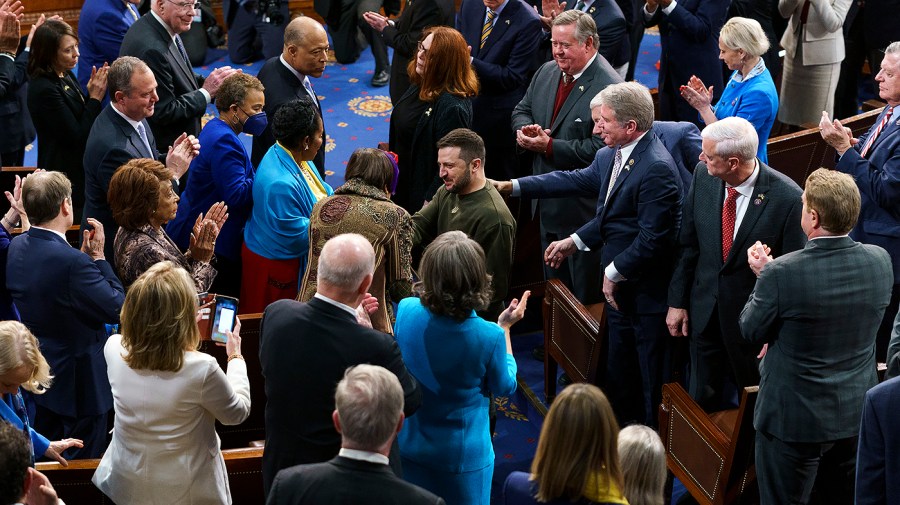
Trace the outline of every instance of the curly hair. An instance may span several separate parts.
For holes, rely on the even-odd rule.
[[[461,231],[449,231],[437,237],[426,249],[422,257],[419,270],[421,280],[414,287],[419,294],[422,304],[435,314],[448,316],[460,321],[469,317],[472,311],[486,308],[490,302],[493,291],[491,287],[491,276],[487,273],[485,265],[485,255],[481,246]]]
[[[231,75],[223,80],[216,94],[215,101],[215,105],[218,111],[227,111],[233,104],[241,105],[245,101],[250,90],[256,90],[260,92],[264,92],[264,86],[255,76],[240,72]]]
[[[299,149],[304,138],[311,136],[316,132],[321,122],[315,106],[309,98],[298,98],[290,101],[281,106],[274,115],[271,127],[275,139],[285,147],[294,150]]]
[[[161,183],[167,183],[171,180],[172,172],[161,163],[151,159],[132,159],[117,169],[110,181],[107,197],[114,219],[119,226],[127,230],[135,230],[149,223],[151,215],[158,205]]]

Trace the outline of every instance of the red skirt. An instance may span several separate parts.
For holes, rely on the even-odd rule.
[[[260,313],[271,303],[280,299],[296,299],[298,293],[300,266],[299,259],[278,260],[265,258],[249,250],[246,245],[242,245],[242,281],[240,307],[240,313]]]

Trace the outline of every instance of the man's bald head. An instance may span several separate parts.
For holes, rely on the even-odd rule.
[[[375,254],[372,246],[366,238],[358,234],[342,234],[328,240],[325,244],[319,257],[317,282],[320,290],[338,290],[344,292],[350,292],[357,291],[368,275],[370,283],[374,270]]]
[[[325,35],[325,30],[322,25],[311,17],[303,16],[298,16],[289,22],[285,29],[284,36],[284,44],[287,45],[291,44],[298,45],[302,43],[306,37],[320,33]]]

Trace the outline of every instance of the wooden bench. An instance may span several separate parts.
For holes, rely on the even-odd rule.
[[[754,456],[754,446],[755,432],[752,421],[759,386],[743,388],[739,408],[710,414],[705,413],[677,382],[663,385],[661,404],[659,408],[659,433],[665,446],[667,465],[670,472],[681,481],[692,497],[701,505],[719,505],[745,503],[752,503],[758,494],[755,475]]]
[[[70,505],[104,505],[113,503],[94,486],[91,479],[100,461],[99,459],[71,460],[67,469],[58,463],[37,463],[36,468],[47,476],[61,499]],[[225,463],[233,502],[237,504],[263,504],[262,460],[263,448],[244,448],[222,450]],[[165,493],[165,488],[160,488],[159,493]]]

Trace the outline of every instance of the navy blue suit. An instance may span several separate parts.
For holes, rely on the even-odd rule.
[[[873,387],[866,394],[862,412],[856,467],[856,505],[886,505],[900,502],[900,460],[896,457],[900,447],[900,432],[896,420],[900,412],[900,378],[896,378]]]
[[[665,323],[667,307],[666,294],[673,267],[670,253],[675,246],[680,222],[683,193],[682,179],[669,152],[651,130],[638,142],[629,158],[622,160],[623,167],[606,201],[606,196],[611,177],[615,150],[607,147],[598,151],[592,164],[586,168],[573,171],[559,171],[518,179],[523,197],[598,197],[596,216],[575,232],[590,250],[600,249],[601,263],[604,269],[612,262],[626,280],[619,282],[615,297],[620,310],[608,308],[609,346],[606,389],[621,422],[636,420],[649,425],[656,425],[656,410],[660,400],[667,333]],[[644,394],[635,390],[640,383]],[[643,395],[640,406],[634,404]],[[639,362],[634,364],[635,351]]]
[[[692,75],[699,77],[706,85],[715,87],[713,103],[717,102],[723,88],[722,64],[719,60],[718,36],[725,19],[731,0],[681,0],[669,15],[663,14],[661,5],[649,20],[645,20],[645,26],[659,25],[661,48],[659,79],[660,118],[664,120],[690,121],[699,124],[698,113],[680,96],[679,87],[686,84]],[[642,8],[641,15],[645,16]]]
[[[678,171],[682,178],[683,187],[686,191],[690,188],[694,169],[699,162],[699,156],[702,149],[702,140],[699,129],[694,123],[683,121],[676,122],[664,121],[654,121],[653,130],[669,151],[678,167]]]
[[[55,377],[53,386],[45,394],[32,396],[39,409],[34,428],[52,440],[71,437],[85,439],[85,448],[73,451],[79,458],[97,458],[105,448],[105,439],[97,440],[77,432],[60,433],[56,422],[47,415],[70,419],[96,418],[101,435],[105,432],[105,414],[112,409],[112,399],[103,350],[106,340],[105,323],[118,323],[120,310],[124,299],[124,289],[106,260],[93,261],[88,255],[72,247],[61,237],[50,231],[32,227],[27,233],[13,239],[9,247],[6,272],[7,286],[22,317],[22,321],[40,341],[41,349]]]
[[[137,19],[137,6],[120,0],[89,0],[84,3],[78,21],[79,50],[80,54],[77,66],[77,76],[84,92],[87,93],[87,84],[90,78],[92,67],[100,68],[104,63],[112,64],[119,54],[120,47],[127,31]],[[108,96],[103,99],[102,104],[105,105],[110,102]]]
[[[512,111],[524,96],[537,67],[534,55],[542,39],[542,30],[540,20],[532,8],[522,0],[508,0],[496,18],[491,33],[480,48],[480,40],[487,9],[481,0],[464,0],[457,15],[456,26],[472,49],[472,64],[480,82],[480,92],[473,100],[473,120],[472,129],[482,137],[486,146],[485,172],[488,177],[508,179],[515,176],[517,170],[515,133],[510,125]]]

